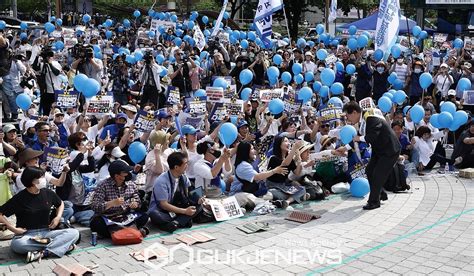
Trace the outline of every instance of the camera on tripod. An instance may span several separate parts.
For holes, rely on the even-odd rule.
[[[146,64],[151,64],[151,63],[153,59],[153,55],[151,51],[146,51],[143,57],[144,60]]]
[[[94,56],[94,51],[91,45],[85,44],[77,44],[72,48],[71,52],[71,56],[76,59],[80,59],[79,58],[88,60],[93,58]]]
[[[47,58],[54,57],[54,53],[51,47],[47,46],[45,47],[44,47],[40,53],[40,58],[41,56],[43,60],[46,60]]]

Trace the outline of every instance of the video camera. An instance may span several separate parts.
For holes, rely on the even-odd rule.
[[[146,64],[151,64],[151,63],[153,59],[153,55],[151,51],[146,51],[143,57],[144,60]]]
[[[93,58],[94,56],[94,51],[91,45],[85,44],[77,44],[72,48],[71,52],[71,56],[76,59],[78,59],[80,58],[88,60]]]
[[[45,60],[50,57],[53,57],[54,55],[54,53],[51,47],[49,46],[47,46],[43,48],[40,53],[40,58],[41,56],[43,60]]]
[[[217,49],[218,53],[221,46],[218,37],[211,37],[213,38],[209,38],[208,43],[208,52],[210,53],[211,57]]]

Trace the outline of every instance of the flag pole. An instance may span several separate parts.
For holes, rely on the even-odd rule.
[[[289,40],[290,42],[289,44],[291,45],[291,38],[289,28],[287,17],[286,12],[285,6],[283,3],[283,10],[285,21],[287,31]]]

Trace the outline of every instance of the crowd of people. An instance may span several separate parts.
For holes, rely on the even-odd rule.
[[[93,24],[76,19],[67,24],[80,24],[71,32],[53,19],[54,30],[48,30],[38,36],[26,29],[19,32],[0,28],[0,87],[3,103],[0,161],[0,221],[12,234],[11,250],[26,255],[29,262],[50,256],[61,257],[74,249],[81,235],[72,225],[81,224],[105,239],[125,227],[135,227],[143,237],[148,234],[150,225],[171,233],[177,229],[216,220],[207,201],[234,195],[243,212],[251,212],[256,206],[269,204],[284,209],[295,203],[323,199],[331,193],[340,191],[335,186],[361,176],[369,180],[371,191],[365,210],[376,209],[387,196],[384,190],[398,192],[410,189],[406,182],[410,165],[421,176],[439,164],[438,173],[474,166],[474,126],[469,109],[474,102],[458,84],[461,79],[468,79],[474,88],[474,62],[471,42],[467,40],[461,48],[455,48],[450,40],[423,51],[412,44],[404,54],[382,60],[375,58],[373,44],[351,50],[343,38],[338,44],[317,41],[275,41],[268,47],[252,32],[233,31],[225,27],[217,34],[212,34],[212,24],[198,24],[194,13],[182,23],[166,18],[166,24],[153,27],[152,16],[143,21]],[[455,129],[435,127],[431,118],[444,111],[442,107],[445,102],[454,103],[455,111],[466,110],[467,120]],[[383,96],[393,95],[393,71],[407,96],[400,104],[392,103],[390,110],[382,112],[376,105]],[[64,149],[66,162],[54,172],[47,153],[51,147]],[[84,75],[99,85],[91,96],[88,88],[80,87],[79,75]],[[326,82],[324,74],[328,67],[334,74],[333,82],[342,84],[342,92]],[[347,125],[355,126],[358,133],[345,142],[342,128]],[[433,76],[432,83],[426,90],[420,85],[420,76],[427,72]],[[415,123],[410,110],[418,105],[423,107],[424,117]],[[139,123],[144,113],[154,124],[147,130]],[[71,104],[65,106],[59,95],[76,95]],[[96,110],[90,107],[108,96],[113,99]],[[237,129],[236,137],[229,142],[228,123]],[[302,100],[303,87],[313,91],[308,99]],[[455,147],[449,159],[446,154],[446,143]],[[25,93],[31,101],[25,109],[21,96]],[[136,157],[140,152],[137,142],[146,149],[145,156]],[[323,59],[317,52],[322,49],[326,51]],[[6,217],[16,215],[16,224]],[[284,106],[280,106],[273,99],[280,99]],[[252,73],[249,80],[245,76],[248,70]]]

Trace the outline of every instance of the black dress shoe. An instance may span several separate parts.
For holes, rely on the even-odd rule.
[[[363,209],[366,210],[370,210],[375,209],[380,207],[380,204],[371,203],[367,203],[364,207],[363,205]]]
[[[161,229],[169,233],[173,233],[175,231],[179,228],[179,223],[176,221],[172,221],[168,223],[161,227]]]
[[[384,191],[382,191],[380,196],[380,200],[384,201],[388,200],[388,196],[386,192]]]

